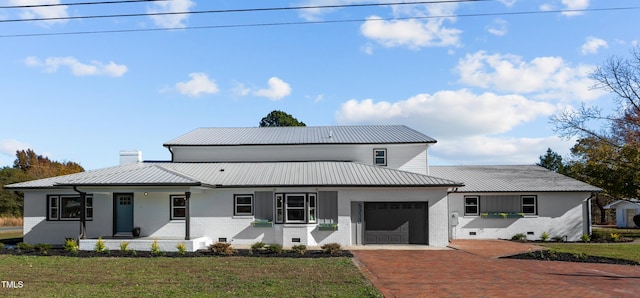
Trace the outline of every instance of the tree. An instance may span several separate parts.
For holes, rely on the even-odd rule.
[[[306,126],[305,123],[298,120],[291,115],[282,111],[276,110],[270,112],[266,117],[262,118],[259,124],[260,127],[268,127],[289,126]]]
[[[62,162],[52,161],[47,157],[37,154],[31,149],[17,151],[13,167],[5,167],[0,170],[0,216],[12,216],[21,217],[23,214],[23,200],[22,193],[2,189],[5,185],[27,181],[75,173],[85,171],[78,163],[72,162]]]
[[[583,104],[576,110],[566,110],[553,116],[551,120],[555,125],[555,129],[562,136],[569,137],[576,136],[590,143],[598,142],[600,148],[608,148],[598,155],[600,163],[614,167],[634,169],[636,172],[640,171],[640,124],[640,45],[632,50],[630,58],[613,57],[591,72],[590,76],[595,82],[593,88],[606,91],[615,95],[615,109],[610,113],[604,113],[600,107],[588,107]]]
[[[538,156],[540,161],[535,165],[543,167],[555,172],[559,173],[564,174],[564,166],[562,156],[557,153],[550,148],[548,148],[545,155]]]

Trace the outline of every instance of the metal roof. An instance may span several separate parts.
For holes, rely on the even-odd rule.
[[[150,162],[115,167],[63,176],[7,185],[6,188],[15,189],[50,188],[68,186],[140,186],[144,185],[165,186],[192,186],[201,185],[215,187],[260,187],[293,186],[340,186],[357,187],[361,186],[374,187],[456,187],[464,184],[449,180],[414,173],[351,162],[272,162],[250,163],[168,163]]]
[[[429,174],[436,177],[458,181],[464,181],[465,186],[458,189],[457,192],[464,192],[468,193],[473,192],[600,192],[601,189],[580,181],[551,171],[543,167],[532,165],[508,165],[504,166],[431,166]]]
[[[241,128],[199,128],[167,142],[163,146],[208,146],[241,145],[318,144],[381,144],[404,143],[435,143],[436,140],[410,128],[402,125],[380,125],[378,126],[329,126],[307,127],[263,127]]]

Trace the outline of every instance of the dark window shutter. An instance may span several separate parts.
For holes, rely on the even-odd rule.
[[[273,196],[273,192],[269,191],[259,191],[255,193],[255,200],[254,204],[255,208],[254,215],[256,219],[265,219],[273,222],[273,211],[274,205]]]
[[[338,191],[320,191],[318,194],[318,213],[319,223],[338,223]]]

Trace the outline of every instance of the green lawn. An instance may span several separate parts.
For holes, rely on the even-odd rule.
[[[0,255],[1,273],[2,280],[22,281],[24,285],[21,289],[0,289],[0,296],[9,293],[33,297],[43,296],[106,297],[144,296],[149,297],[340,297],[377,297],[381,295],[361,273],[350,258],[327,258],[313,259],[234,257],[159,258],[90,258]]]
[[[21,238],[23,237],[23,233],[20,229],[19,231],[0,231],[0,240],[17,238]]]
[[[558,252],[565,252],[573,254],[584,254],[592,256],[598,256],[631,260],[640,262],[640,244],[616,243],[546,243],[540,245],[555,250]]]
[[[592,233],[606,236],[615,233],[627,238],[640,238],[640,229],[634,228],[636,229],[630,228],[623,229],[617,228],[608,228],[594,227],[592,231]]]

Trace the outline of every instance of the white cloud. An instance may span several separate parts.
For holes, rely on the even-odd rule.
[[[456,67],[461,83],[471,86],[494,90],[496,91],[523,94],[530,94],[537,99],[560,100],[593,100],[603,95],[602,91],[590,89],[594,82],[587,77],[593,66],[583,65],[572,67],[560,57],[538,57],[528,62],[523,60],[520,56],[512,55],[488,54],[482,50],[473,54],[468,54],[465,58],[461,59]]]
[[[432,164],[506,164],[533,164],[539,161],[539,156],[544,154],[548,147],[563,156],[567,156],[571,153],[569,149],[575,143],[575,139],[569,140],[562,139],[555,136],[534,138],[492,137],[484,136],[474,136],[465,138],[451,138],[445,137],[438,139],[439,142],[429,149],[429,157]]]
[[[503,36],[508,32],[507,25],[507,21],[499,18],[493,21],[492,24],[487,27],[487,31],[492,34],[498,36]]]
[[[147,8],[147,13],[153,14],[154,13],[171,13],[188,12],[191,7],[195,6],[195,2],[188,0],[174,0],[172,1],[156,2]],[[190,14],[172,14],[168,15],[162,15],[150,16],[156,25],[163,28],[185,28],[186,26],[185,22],[188,18]]]
[[[593,54],[597,54],[599,49],[602,48],[608,48],[608,44],[605,40],[591,36],[586,38],[586,42],[582,45],[581,50],[582,55]]]
[[[26,8],[20,9],[21,13],[20,12],[19,17],[23,19],[44,18],[64,18],[69,16],[67,12],[67,6],[47,6],[45,7],[40,7]],[[9,4],[13,6],[41,5],[54,4],[59,4],[62,2],[59,0],[9,0]],[[68,20],[50,20],[46,21],[39,22],[40,24],[51,25],[57,23],[64,23]]]
[[[548,103],[531,100],[519,95],[499,95],[492,93],[475,94],[466,89],[452,91],[440,91],[432,95],[428,94],[420,94],[407,99],[394,102],[380,101],[375,103],[371,98],[359,101],[354,99],[345,102],[336,114],[336,118],[339,123],[346,124],[387,123],[407,124],[418,129],[422,129],[436,136],[468,136],[505,133],[511,130],[516,126],[534,120],[539,117],[552,115],[555,110],[555,106]]]
[[[256,96],[269,98],[271,100],[279,100],[289,95],[292,90],[289,84],[280,79],[276,77],[271,77],[268,81],[269,87],[265,89],[261,89],[252,93]]]
[[[175,84],[175,88],[179,93],[190,96],[195,97],[199,96],[203,94],[214,94],[219,92],[218,88],[215,81],[208,78],[207,74],[203,73],[190,73],[189,76],[191,79],[185,82],[179,82]]]
[[[578,10],[587,9],[589,6],[589,0],[562,0],[562,4],[565,6],[564,9],[571,10]],[[566,16],[572,16],[581,15],[584,13],[582,12],[578,12],[572,11],[574,12],[563,12],[562,14]]]
[[[0,140],[0,154],[14,157],[16,153],[16,151],[31,148],[29,144],[21,142],[17,140],[7,139],[3,140]]]
[[[251,92],[251,88],[246,87],[243,83],[237,82],[235,82],[235,86],[231,90],[233,94],[234,94],[237,96],[246,96],[250,94]]]
[[[370,16],[360,27],[361,34],[368,38],[373,40],[386,47],[391,47],[404,46],[415,50],[423,47],[448,46],[461,46],[460,37],[462,31],[454,28],[449,28],[444,26],[445,21],[453,22],[457,20],[453,17],[443,17],[454,15],[457,8],[457,4],[434,4],[430,5],[392,6],[395,17],[436,17],[427,19],[383,20],[378,16]]]
[[[38,58],[33,56],[29,56],[24,59],[25,65],[32,67],[40,67],[46,72],[53,73],[57,72],[60,67],[68,67],[75,76],[103,76],[120,77],[124,75],[128,70],[126,65],[118,64],[111,62],[105,64],[99,61],[92,61],[89,63],[82,63],[75,58],[70,56],[64,57],[51,57],[47,58],[43,61]]]

